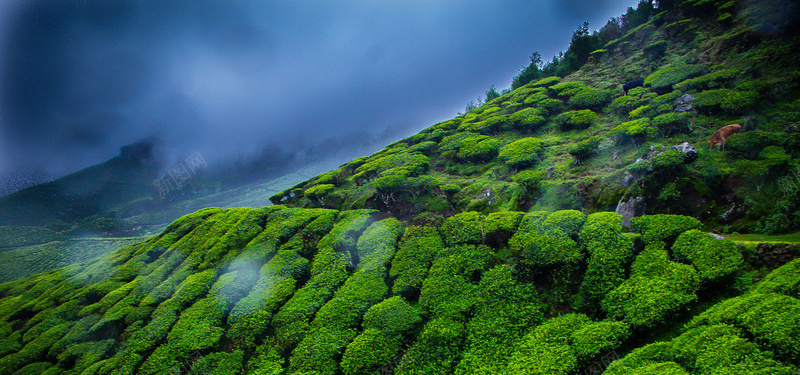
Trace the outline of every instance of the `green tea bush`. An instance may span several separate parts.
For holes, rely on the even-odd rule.
[[[243,373],[244,353],[240,350],[235,350],[231,352],[216,352],[208,354],[200,358],[193,362],[190,373],[194,373],[220,375],[234,375]]]
[[[495,374],[504,372],[507,359],[511,354],[515,346],[508,344],[516,342],[528,331],[529,327],[539,324],[543,321],[542,307],[536,297],[536,292],[533,285],[516,281],[513,268],[508,265],[498,265],[484,274],[478,287],[478,299],[475,316],[469,321],[466,345],[462,358],[455,370],[455,374]]]
[[[624,357],[611,363],[604,373],[612,375],[629,374],[679,374],[699,373],[741,374],[748,373],[793,374],[795,369],[772,359],[771,353],[763,351],[758,345],[745,339],[741,331],[729,325],[721,324],[712,326],[705,326],[691,329],[668,342],[658,342],[635,349]]]
[[[655,117],[652,121],[652,125],[656,128],[661,137],[666,138],[673,134],[688,132],[688,126],[690,121],[690,117],[688,113],[669,112]]]
[[[663,181],[669,181],[673,180],[682,174],[685,170],[685,162],[686,158],[685,154],[678,150],[670,149],[653,157],[651,164],[655,177],[656,178]]]
[[[482,121],[477,122],[465,123],[461,125],[458,129],[460,131],[468,131],[484,133],[493,133],[499,130],[507,121],[507,116],[494,116],[486,119]]]
[[[581,82],[574,81],[572,82],[562,82],[548,87],[548,91],[552,96],[563,97],[569,97],[576,94],[581,91],[588,88]]]
[[[700,111],[711,113],[721,110],[732,113],[740,113],[756,105],[760,99],[760,93],[752,91],[736,91],[728,89],[715,89],[701,92],[696,94],[693,103]]]
[[[569,148],[568,152],[573,158],[576,165],[584,164],[582,163],[589,159],[599,148],[600,143],[602,142],[602,138],[598,136],[594,136],[579,142],[573,146]]]
[[[510,166],[517,167],[528,166],[538,161],[544,149],[544,142],[538,138],[532,137],[526,137],[518,140],[504,146],[500,149],[499,156],[500,159]]]
[[[698,230],[690,230],[679,235],[672,247],[673,256],[679,261],[690,263],[696,268],[702,280],[714,280],[731,274],[740,268],[743,261],[741,253],[733,242],[726,240],[720,240],[713,237],[709,234]]]
[[[800,300],[785,295],[768,293],[752,293],[746,295],[725,300],[719,303],[692,319],[688,326],[690,328],[706,325],[723,324],[731,324],[747,331],[757,342],[762,343],[780,357],[795,362],[800,358],[800,307]]]
[[[727,69],[723,69],[695,78],[686,80],[676,85],[675,88],[685,92],[690,89],[699,90],[705,90],[717,88],[723,86],[732,81],[737,77],[739,73],[737,70]]]
[[[583,260],[583,256],[576,242],[559,230],[554,230],[545,234],[541,234],[537,232],[519,233],[509,240],[509,247],[513,253],[519,256],[521,265],[538,269],[550,269],[557,266],[564,265],[575,265]]]
[[[662,57],[666,50],[668,46],[668,42],[663,40],[659,41],[646,45],[643,49],[644,53],[648,60],[652,62],[656,61]]]
[[[311,325],[311,329],[308,333],[293,351],[290,360],[290,368],[295,371],[300,369],[318,371],[325,373],[334,373],[338,368],[337,359],[348,345],[356,336],[356,328],[362,317],[369,307],[381,301],[388,292],[388,286],[384,283],[385,269],[362,269],[351,276],[336,292],[333,298],[320,308]]]
[[[544,211],[533,211],[525,213],[519,225],[517,233],[522,234],[531,232],[535,232],[540,233],[544,231],[543,224],[549,214],[548,212]]]
[[[439,149],[441,152],[452,151],[457,151],[463,142],[477,142],[481,140],[487,139],[490,137],[471,132],[459,132],[449,136],[444,137],[439,143]]]
[[[580,233],[580,238],[589,255],[588,265],[580,286],[578,306],[587,313],[596,313],[601,300],[612,290],[625,281],[626,269],[633,256],[633,244],[630,239],[622,235],[622,220],[620,215],[613,213],[595,213],[588,216],[586,223]]]
[[[494,254],[488,246],[461,245],[449,250],[450,254],[441,257],[435,260],[423,284],[419,301],[421,306],[433,316],[448,316],[459,320],[474,307],[476,300],[477,285],[472,282],[475,276],[480,274],[487,265],[493,258]]]
[[[374,372],[383,365],[390,363],[396,354],[401,348],[402,341],[388,336],[383,332],[376,329],[365,329],[349,343],[344,351],[340,364],[343,373],[347,375],[356,374],[364,374]],[[332,374],[336,372],[328,372]]]
[[[529,132],[533,132],[537,130],[545,123],[546,119],[540,115],[541,110],[534,108],[527,108],[511,114],[508,119],[515,129],[517,129]]]
[[[600,110],[612,101],[612,97],[610,90],[590,88],[586,88],[578,92],[569,99],[568,104],[580,109],[587,109]]]
[[[499,140],[488,138],[490,139],[472,140],[462,142],[456,155],[460,159],[472,162],[485,162],[494,159],[497,155],[501,144]]]
[[[508,365],[505,373],[522,374],[572,374],[578,370],[579,360],[576,356],[574,350],[571,346],[571,339],[576,331],[592,322],[589,318],[581,314],[569,314],[548,320],[521,339],[514,351],[509,358]]]
[[[582,327],[573,332],[571,336],[571,340],[575,353],[578,358],[587,359],[594,358],[605,354],[619,347],[630,334],[630,326],[624,322],[615,322],[607,321],[589,324]]]
[[[370,158],[367,162],[355,169],[354,174],[352,177],[356,182],[363,182],[374,178],[384,171],[393,168],[402,166],[406,169],[414,176],[424,173],[429,169],[429,161],[428,157],[420,153],[411,153],[399,152],[383,156],[375,156]]]
[[[785,136],[781,133],[756,130],[750,132],[731,135],[725,142],[725,150],[729,152],[733,155],[742,158],[755,159],[764,148],[770,146],[776,146],[780,145]]]
[[[800,259],[796,259],[772,271],[760,282],[752,289],[753,293],[777,293],[794,297],[800,299]]]
[[[656,129],[652,124],[650,118],[641,118],[636,120],[625,122],[612,129],[611,133],[618,145],[628,142],[633,143],[635,146],[641,144],[645,141],[654,137],[656,133]]]
[[[363,330],[347,347],[342,358],[341,366],[345,374],[355,374],[367,371],[373,371],[382,365],[388,364],[400,350],[404,335],[416,325],[421,322],[420,311],[406,302],[400,297],[393,297],[373,306],[364,314]]]
[[[681,310],[687,304],[697,299],[696,292],[700,284],[699,276],[693,267],[670,261],[663,242],[655,242],[647,245],[645,249],[636,258],[633,264],[630,278],[609,292],[602,301],[600,305],[611,317],[622,320],[636,327],[651,327],[664,322],[672,315]]]
[[[542,96],[541,100],[535,103],[535,108],[541,110],[550,115],[563,111],[565,108],[564,102],[558,99],[546,98],[544,94],[541,93]],[[541,95],[538,94],[534,96]]]
[[[577,238],[586,220],[586,216],[578,210],[561,210],[549,214],[546,219],[542,223],[542,229],[546,232],[557,229],[561,230],[565,234],[573,238]]]
[[[463,244],[479,244],[483,243],[483,217],[479,212],[472,211],[457,214],[445,220],[440,228],[441,234],[445,242],[449,246],[453,246]]]
[[[585,109],[586,110],[581,110],[565,112],[558,115],[553,119],[554,123],[558,124],[562,130],[580,130],[588,128],[598,120],[599,116],[591,110]]]
[[[629,113],[628,117],[632,119],[645,118],[649,116],[652,109],[649,105],[643,105],[633,110]]]
[[[496,248],[504,247],[509,239],[517,230],[517,228],[524,214],[523,212],[514,211],[493,212],[487,216],[484,222],[484,235],[490,245]]]
[[[682,65],[680,66],[666,66],[654,72],[644,79],[644,86],[652,88],[655,91],[661,94],[672,91],[673,85],[677,84],[687,79],[701,75],[706,70],[700,65]]]
[[[520,185],[524,190],[527,197],[530,198],[534,197],[540,191],[541,183],[544,179],[545,181],[546,173],[543,171],[524,170],[510,177],[512,181]]]
[[[356,247],[358,258],[358,263],[357,270],[364,269],[379,269],[387,266],[391,260],[395,253],[398,239],[403,234],[404,228],[401,222],[393,218],[388,218],[376,222],[370,225],[359,238]]]
[[[428,321],[416,342],[411,346],[398,364],[395,374],[420,375],[439,375],[452,374],[463,352],[463,343],[467,334],[463,320],[446,317],[434,317]]]
[[[400,246],[392,263],[389,275],[394,279],[393,288],[393,293],[405,296],[414,296],[418,293],[427,274],[428,270],[434,259],[444,248],[444,244],[436,228],[429,226],[412,226],[407,228],[400,242]]]
[[[647,244],[659,241],[665,242],[669,247],[680,234],[686,231],[700,228],[702,223],[695,218],[681,215],[675,215],[659,214],[657,215],[647,215],[633,218],[630,220],[633,227],[638,233],[642,234],[642,240]]]
[[[548,87],[559,83],[560,82],[560,78],[556,76],[550,76],[552,77],[547,77],[531,83],[526,86],[533,88],[540,87]]]

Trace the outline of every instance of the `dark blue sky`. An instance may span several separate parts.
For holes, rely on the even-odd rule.
[[[422,0],[404,1],[122,0],[6,0],[0,3],[0,169],[41,168],[56,175],[71,172],[106,160],[118,154],[119,147],[146,138],[157,139],[164,156],[178,159],[199,150],[210,163],[259,153],[263,148],[281,149],[302,158],[310,150],[322,151],[327,143],[357,148],[366,143],[383,145],[455,115],[492,85],[504,89],[536,49],[547,59],[567,48],[572,32],[586,19],[595,30],[636,4],[637,0],[523,1]]]

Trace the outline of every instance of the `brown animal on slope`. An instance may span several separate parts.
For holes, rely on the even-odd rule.
[[[723,151],[724,149],[724,145],[727,138],[732,135],[740,133],[742,129],[742,126],[738,124],[731,124],[723,127],[717,130],[712,136],[709,141],[710,146],[709,149],[712,149],[714,145],[720,144]]]

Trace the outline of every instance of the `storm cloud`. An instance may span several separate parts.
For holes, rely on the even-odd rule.
[[[385,1],[110,0],[8,0],[0,8],[0,169],[32,168],[62,175],[106,160],[118,154],[120,147],[144,139],[156,140],[163,155],[176,160],[198,151],[211,163],[263,154],[265,149],[300,159],[344,148],[378,147],[451,117],[493,85],[503,89],[536,49],[547,58],[567,48],[572,31],[587,19],[593,29],[603,26],[608,18],[620,15],[637,0],[568,1]]]

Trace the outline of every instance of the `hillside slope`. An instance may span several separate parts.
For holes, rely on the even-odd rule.
[[[548,77],[525,85],[462,116],[432,126],[369,157],[360,158],[272,197],[273,202],[292,206],[346,209],[373,208],[409,218],[426,211],[446,215],[471,209],[485,213],[508,210],[580,208],[589,212],[615,210],[620,201],[640,201],[638,213],[669,213],[695,216],[711,227],[745,233],[782,233],[800,230],[800,172],[800,41],[797,32],[767,33],[762,30],[782,20],[777,3],[761,1],[745,2],[699,1],[686,1],[678,8],[661,13],[592,53],[584,67],[564,78]],[[709,149],[708,140],[717,129],[732,122],[744,125],[744,133],[730,137],[723,152]],[[671,148],[687,141],[697,150],[697,159],[682,160]],[[634,89],[623,97],[622,83],[638,78],[644,79],[644,87]],[[694,97],[688,110],[678,102],[687,94]],[[728,12],[739,10],[737,17]]]
[[[798,191],[780,190],[798,162],[797,132],[790,125],[800,111],[796,28],[765,35],[762,27],[782,25],[781,19],[752,24],[753,4],[774,8],[767,2],[688,0],[671,6],[600,50],[581,69],[567,77],[535,80],[470,112],[273,196],[274,206],[259,208],[204,209],[177,219],[156,236],[90,261],[0,284],[0,375],[10,374],[389,374],[709,374],[796,374],[800,360],[800,261],[797,246],[747,247],[711,235],[704,230],[728,224],[723,230],[782,232],[796,229]],[[700,146],[715,129],[742,116],[751,116],[746,133],[731,137],[723,152],[698,149],[696,159],[660,147],[687,141]],[[613,212],[619,202],[644,202],[646,215],[629,218]],[[646,85],[614,99],[621,82],[640,74]],[[691,112],[676,112],[675,101],[688,92],[694,96]],[[58,236],[50,232],[32,231],[31,237]]]

